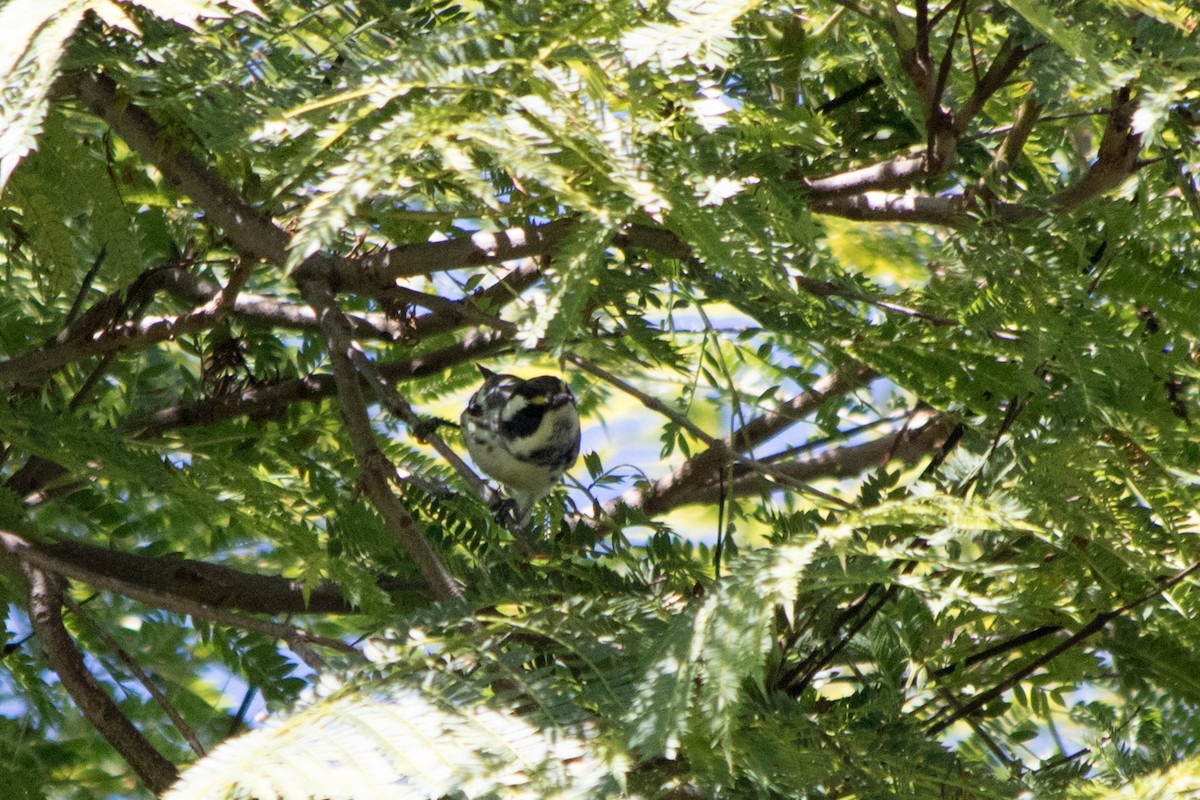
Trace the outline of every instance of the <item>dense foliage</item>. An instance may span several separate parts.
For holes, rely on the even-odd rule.
[[[11,0],[0,6],[0,262],[0,591],[8,608],[0,673],[0,762],[5,795],[228,797],[1164,797],[1200,791],[1199,442],[1194,432],[1200,352],[1200,50],[1196,14],[1166,0],[811,2],[330,2]],[[530,543],[497,521],[451,421],[479,379],[476,367],[563,375],[580,399],[586,452],[567,486],[541,504]]]

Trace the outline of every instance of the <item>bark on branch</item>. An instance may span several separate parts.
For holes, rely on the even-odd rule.
[[[941,417],[925,414],[914,427],[882,436],[872,441],[857,445],[840,447],[808,458],[787,463],[772,463],[772,470],[794,482],[802,484],[818,480],[850,477],[895,461],[911,463],[940,449],[954,425]],[[720,500],[723,494],[743,496],[783,490],[788,487],[747,467],[737,466],[732,484],[722,486],[714,479],[680,499],[679,505],[712,503]]]
[[[307,376],[244,389],[235,396],[206,399],[173,405],[155,412],[128,420],[123,427],[141,437],[149,437],[171,430],[204,425],[214,425],[237,418],[264,419],[273,417],[293,402],[315,402],[335,396],[338,389],[334,377],[327,374],[312,374]],[[401,382],[436,373],[458,365],[494,355],[511,346],[508,338],[493,331],[468,338],[464,341],[412,358],[383,362],[377,365],[380,376],[393,383]]]
[[[339,585],[324,580],[307,590],[298,582],[283,577],[246,573],[228,567],[190,559],[152,558],[118,551],[78,541],[66,541],[44,544],[7,532],[0,532],[0,548],[18,560],[69,578],[158,607],[165,596],[214,608],[264,614],[353,613],[355,608],[346,601]]]
[[[915,47],[902,50],[902,61],[923,102],[929,104],[927,123],[929,128],[928,145],[920,154],[899,156],[884,162],[817,178],[800,178],[819,213],[835,213],[844,206],[830,201],[871,192],[908,188],[919,180],[944,173],[953,165],[957,142],[966,131],[969,124],[981,111],[986,100],[998,91],[1033,50],[1021,47],[1008,40],[1001,47],[990,67],[976,85],[972,93],[956,112],[942,108],[930,80],[931,65],[919,57]],[[931,219],[911,219],[946,224],[953,215],[942,215]]]
[[[1058,194],[1053,199],[1058,210],[1067,211],[1076,207],[1092,197],[1114,189],[1135,171],[1141,136],[1132,131],[1133,115],[1137,107],[1130,89],[1126,87],[1114,93],[1111,107],[1095,161],[1079,181]]]
[[[227,286],[217,291],[208,302],[193,311],[173,317],[150,317],[106,324],[101,320],[101,327],[92,331],[78,331],[75,326],[69,326],[54,342],[0,362],[0,384],[40,380],[69,364],[95,356],[139,349],[184,335],[196,333],[212,328],[231,310],[240,287],[246,278],[248,269],[234,270]],[[92,308],[100,308],[115,296],[111,296]]]
[[[282,265],[287,263],[290,235],[266,213],[252,206],[187,149],[187,143],[172,135],[145,110],[127,100],[111,77],[94,73],[71,73],[58,79],[55,96],[74,96],[107,124],[149,163],[154,164],[169,182],[205,210],[206,218],[222,229],[242,256]],[[346,257],[319,254],[306,260],[304,280],[320,280],[336,292],[375,294],[395,286],[396,279],[553,253],[575,223],[566,218],[544,224],[491,232],[479,232],[463,238],[408,244],[360,256]],[[629,246],[663,250],[668,257],[679,250],[672,237],[661,237],[651,228],[635,225],[622,233],[622,241]]]
[[[148,789],[157,794],[164,792],[178,776],[174,765],[157,752],[134,726],[87,668],[82,655],[62,621],[63,595],[59,577],[35,568],[26,568],[26,575],[30,586],[29,599],[30,617],[33,629],[49,665],[84,716],[105,738],[133,769]]]
[[[177,137],[173,136],[146,111],[123,97],[116,83],[105,75],[94,73],[71,73],[59,78],[55,88],[58,95],[75,95],[94,114],[105,121],[129,146],[160,171],[166,180],[188,196],[205,211],[206,218],[226,232],[242,256],[278,264],[286,263],[289,234],[273,222],[267,214],[249,205],[213,171],[196,157]]]
[[[383,519],[388,529],[416,564],[427,583],[434,598],[440,601],[452,600],[463,596],[463,590],[392,490],[391,478],[397,471],[379,447],[369,421],[360,378],[353,365],[352,351],[355,347],[348,323],[337,306],[331,288],[320,281],[309,278],[300,284],[301,293],[314,309],[322,323],[328,342],[343,422],[354,448],[364,492]]]
[[[300,628],[242,614],[187,597],[185,593],[172,594],[108,576],[99,571],[84,570],[41,549],[21,536],[10,532],[0,531],[0,550],[27,570],[36,570],[57,576],[56,568],[62,567],[66,573],[78,573],[82,580],[101,589],[125,596],[149,606],[227,626],[256,632],[271,639],[282,640],[314,669],[324,667],[323,661],[310,650],[315,645],[350,655],[360,656],[358,649],[341,641],[311,634]]]
[[[875,377],[875,373],[861,364],[851,364],[834,372],[817,382],[810,391],[802,393],[783,404],[774,412],[755,418],[715,446],[711,446],[691,458],[671,474],[639,489],[632,490],[605,505],[607,515],[613,514],[622,506],[639,510],[649,516],[657,516],[688,502],[687,498],[717,475],[734,454],[746,452],[776,436],[814,412],[829,398],[841,395],[867,384]]]

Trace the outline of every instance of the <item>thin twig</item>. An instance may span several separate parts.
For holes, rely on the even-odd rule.
[[[979,710],[1037,670],[1074,646],[1102,629],[1112,620],[1137,608],[1185,580],[1200,568],[1200,560],[1187,566],[1136,599],[1115,609],[1098,613],[1086,624],[1073,634],[1045,653],[1032,659],[1001,682],[979,693],[940,721],[930,726],[927,732],[933,737],[958,720]]]
[[[91,630],[134,676],[146,691],[165,713],[196,755],[203,758],[206,752],[194,729],[182,716],[153,679],[129,653],[82,608],[79,604],[69,597],[64,596],[64,603],[72,612],[77,620]]]
[[[862,4],[853,0],[833,0],[836,4],[856,13],[868,19],[877,19],[877,12]]]
[[[92,286],[96,276],[107,255],[107,246],[102,246],[88,271],[84,277],[64,321],[64,327],[68,327],[74,322],[82,308],[86,296]]]
[[[932,672],[933,677],[941,678],[974,665],[994,658],[999,655],[1013,650],[1064,630],[1062,625],[1046,625],[1003,640],[948,666],[940,668]]]
[[[953,61],[953,50],[960,34],[961,24],[963,20],[966,4],[964,0],[954,0],[942,9],[942,14],[954,6],[958,7],[951,33],[947,40],[944,54],[940,62],[932,99],[934,106],[930,111],[931,117],[935,114],[944,94],[946,84]],[[932,24],[936,24],[936,20]]]
[[[971,94],[954,113],[953,132],[957,137],[964,134],[969,124],[982,110],[987,100],[1000,90],[1028,56],[1035,51],[1037,47],[1024,47],[1017,44],[1015,38],[1010,37],[1003,42],[997,54],[982,77],[976,84]]]
[[[878,583],[871,586],[859,601],[840,615],[829,635],[836,638],[832,643],[827,641],[824,648],[813,653],[784,678],[783,686],[794,696],[802,693],[814,677],[832,661],[896,594],[898,588],[896,584],[887,587],[871,607],[864,612],[864,608],[875,592],[882,588]],[[841,625],[853,618],[854,623],[847,632],[841,634]]]
[[[826,101],[817,107],[817,111],[824,115],[828,115],[839,108],[853,102],[876,88],[885,84],[880,76],[876,75],[863,81],[854,87]]]
[[[258,691],[258,687],[254,685],[248,685],[241,702],[235,714],[231,717],[229,726],[227,730],[227,735],[232,736],[240,731],[244,725],[246,716],[248,713],[254,698]]]
[[[977,83],[980,78],[980,69],[978,57],[975,46],[974,35],[971,26],[971,19],[970,14],[967,14],[964,20],[964,25],[967,42],[967,50],[970,57],[972,73],[974,79]]]
[[[472,491],[487,501],[492,494],[488,486],[445,441],[436,431],[416,414],[406,399],[395,389],[394,385],[383,379],[376,365],[357,346],[350,351],[352,361],[357,369],[366,379],[368,385],[379,395],[388,411],[399,419],[414,433],[433,448],[459,475]]]

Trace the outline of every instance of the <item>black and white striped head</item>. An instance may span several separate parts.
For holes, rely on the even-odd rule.
[[[577,460],[580,444],[580,425],[574,397],[567,385],[557,377],[548,375],[525,379],[512,375],[498,373],[479,367],[485,381],[471,398],[461,417],[464,439],[473,459],[482,470],[516,494],[537,497],[547,492]]]

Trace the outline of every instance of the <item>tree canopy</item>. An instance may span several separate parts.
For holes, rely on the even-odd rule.
[[[1195,10],[1169,0],[728,2],[718,0],[258,3],[248,0],[9,0],[0,7],[0,263],[0,591],[7,606],[0,674],[0,753],[6,796],[341,797],[1168,797],[1200,792],[1199,440],[1194,432],[1200,341],[1200,47]],[[586,455],[525,531],[499,523],[453,421],[480,377],[475,365],[526,375],[561,374],[580,401]]]

